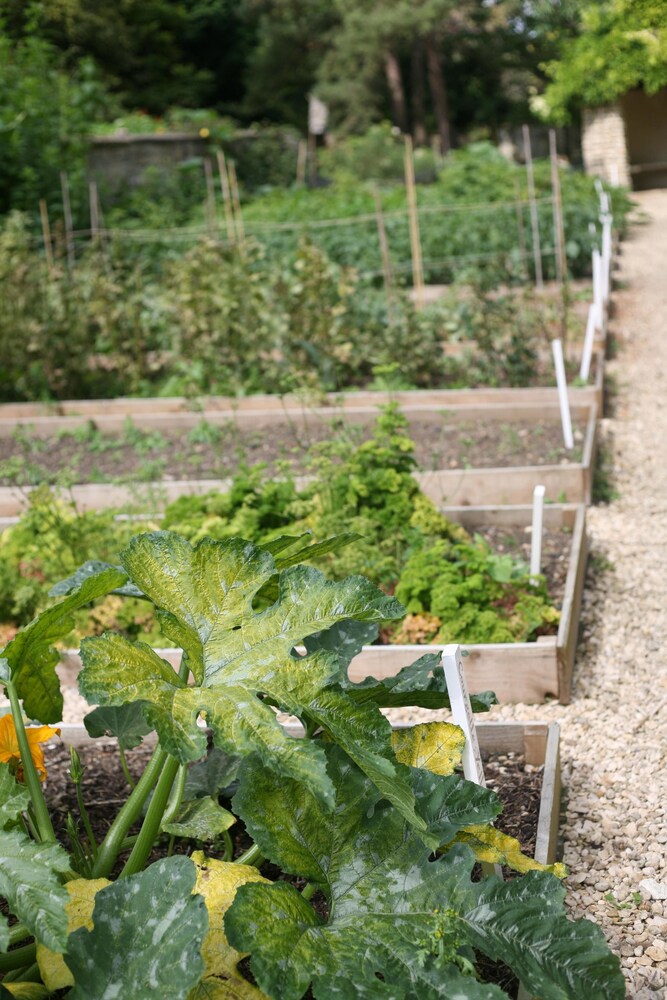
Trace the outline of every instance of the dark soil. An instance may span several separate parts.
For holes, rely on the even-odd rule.
[[[241,430],[231,421],[221,426],[205,424],[193,431],[153,432],[130,427],[123,435],[102,435],[90,424],[79,431],[58,434],[50,438],[38,438],[24,431],[0,440],[0,463],[13,459],[4,470],[0,464],[0,485],[35,484],[65,474],[72,482],[141,481],[223,478],[233,474],[243,464],[266,463],[268,472],[276,472],[276,462],[288,462],[297,474],[307,470],[308,453],[312,447],[334,437],[353,445],[370,436],[371,428],[338,420],[305,426],[301,423],[276,422],[251,430]],[[580,461],[584,427],[575,427],[575,447],[571,453],[564,450],[560,423],[549,421],[526,425],[493,421],[448,421],[445,412],[441,422],[410,420],[410,433],[415,443],[417,462],[422,470],[547,465]],[[22,469],[11,468],[21,459]]]
[[[565,585],[570,562],[570,552],[572,541],[571,531],[565,529],[542,532],[542,573],[545,577],[550,601],[558,608],[562,607],[565,591]],[[471,529],[471,534],[480,534],[490,545],[495,553],[507,553],[522,560],[529,566],[531,551],[531,533],[523,528],[504,528],[496,526],[485,526]]]
[[[525,853],[534,854],[542,780],[542,768],[527,765],[522,756],[515,754],[485,755],[485,772],[488,786],[498,794],[505,807],[496,823],[497,828],[519,840]],[[82,746],[78,751],[85,769],[82,785],[84,799],[96,839],[102,840],[128,793],[128,786],[118,762],[118,753],[115,746],[106,742]],[[68,773],[70,764],[69,749],[60,744],[46,748],[46,764],[48,772],[45,794],[58,838],[69,848],[65,824],[69,813],[78,818],[76,794]],[[482,956],[480,960],[480,971],[486,980],[498,984],[512,996],[519,985],[510,970],[500,963],[490,963]],[[142,746],[127,753],[129,769],[135,778],[140,775],[151,753],[149,748]],[[244,831],[240,828],[235,837],[235,856],[240,855],[251,843]],[[318,892],[311,902],[325,920],[327,915],[326,898]],[[266,861],[260,870],[270,879],[284,878],[279,869]],[[155,846],[150,862],[166,855],[167,838]],[[181,853],[189,853],[200,845],[183,841],[176,849]],[[205,846],[206,853],[212,857],[221,857],[214,844]],[[297,888],[302,888],[304,879],[290,878]],[[123,864],[122,858],[114,870],[116,876]],[[252,981],[247,964],[241,968]],[[514,877],[512,872],[504,871],[504,878]],[[304,1000],[312,996],[309,990]],[[138,831],[140,823],[132,831]]]

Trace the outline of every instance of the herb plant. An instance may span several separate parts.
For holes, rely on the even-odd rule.
[[[88,568],[67,596],[32,622],[7,645],[0,659],[0,677],[9,699],[16,743],[0,762],[0,891],[15,924],[0,918],[0,996],[141,1000],[156,995],[176,1000],[301,999],[310,987],[316,1000],[338,997],[494,999],[508,994],[482,978],[476,967],[477,952],[505,960],[531,991],[547,1000],[621,1000],[624,979],[598,928],[586,921],[570,922],[563,913],[562,867],[544,871],[490,825],[501,807],[492,792],[464,780],[456,770],[463,744],[460,730],[443,722],[393,732],[380,708],[403,705],[441,708],[449,705],[444,676],[436,657],[426,656],[386,681],[349,682],[346,669],[362,643],[403,612],[399,603],[359,576],[333,583],[301,560],[309,554],[300,538],[284,536],[261,548],[241,538],[191,543],[171,531],[136,535],[121,555],[122,567]],[[57,842],[42,790],[41,768],[32,751],[45,732],[32,734],[24,716],[48,726],[59,721],[63,707],[52,643],[70,630],[72,613],[112,590],[143,594],[153,603],[165,637],[184,651],[178,672],[146,645],[109,632],[83,641],[79,691],[97,705],[89,729],[116,733],[121,746],[131,746],[152,730],[157,743],[147,766],[100,844],[70,823],[70,851]],[[475,861],[492,857],[529,872],[512,882],[473,874]],[[149,855],[164,830],[179,850],[150,864]],[[200,850],[186,856],[193,843],[209,848],[217,836],[227,845],[222,859]],[[240,854],[227,833],[239,824],[251,845]],[[295,737],[278,712],[298,717],[306,737]],[[290,880],[270,880],[260,869],[265,857]],[[233,784],[235,791],[228,810],[218,794]],[[489,693],[472,699],[478,711],[491,703]],[[80,766],[73,752],[71,778],[80,783]]]

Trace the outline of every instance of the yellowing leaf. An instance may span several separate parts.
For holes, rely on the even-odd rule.
[[[254,866],[229,863],[208,858],[202,851],[192,853],[192,860],[196,865],[197,877],[194,892],[203,896],[209,915],[209,929],[202,947],[205,970],[201,982],[189,993],[188,1000],[266,1000],[265,994],[244,979],[237,971],[237,964],[245,956],[229,945],[224,932],[224,915],[233,902],[238,887],[248,882],[268,882]]]
[[[428,770],[440,775],[452,774],[461,757],[465,743],[465,736],[461,728],[453,724],[442,722],[434,722],[392,731],[392,745],[397,758],[401,763]]]
[[[76,879],[65,884],[70,898],[65,908],[68,918],[68,935],[81,927],[91,930],[93,926],[92,919],[96,895],[101,889],[110,884],[107,879]],[[50,993],[74,984],[74,979],[61,954],[50,950],[43,945],[37,944],[37,961],[43,981]]]
[[[19,1000],[43,1000],[52,992],[40,983],[24,982],[10,983],[12,982],[3,982],[3,986],[11,995]]]
[[[559,878],[564,878],[567,874],[567,868],[562,864],[544,865],[522,853],[518,840],[488,825],[476,825],[467,827],[457,835],[456,841],[464,843],[471,847],[478,861],[493,864],[504,864],[521,874],[531,870],[547,871],[555,875]]]

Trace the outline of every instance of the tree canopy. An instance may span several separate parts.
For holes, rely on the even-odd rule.
[[[563,43],[558,61],[551,61],[546,68],[551,81],[537,107],[546,116],[562,122],[568,121],[573,110],[585,106],[599,106],[612,102],[630,89],[641,87],[650,94],[667,85],[667,4],[662,0],[595,0],[582,7],[580,33]]]

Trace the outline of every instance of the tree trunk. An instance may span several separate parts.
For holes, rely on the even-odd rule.
[[[429,84],[435,112],[438,131],[441,141],[443,155],[447,155],[451,149],[451,141],[448,102],[446,86],[436,40],[434,34],[429,34],[425,40]]]
[[[399,61],[391,51],[387,50],[385,54],[385,71],[392,104],[394,122],[399,127],[401,131],[405,133],[407,129],[407,111],[405,94]]]
[[[411,65],[411,96],[413,127],[413,134],[415,145],[422,146],[427,145],[427,132],[425,124],[425,98],[423,57],[424,53],[422,40],[418,39],[413,43]]]

